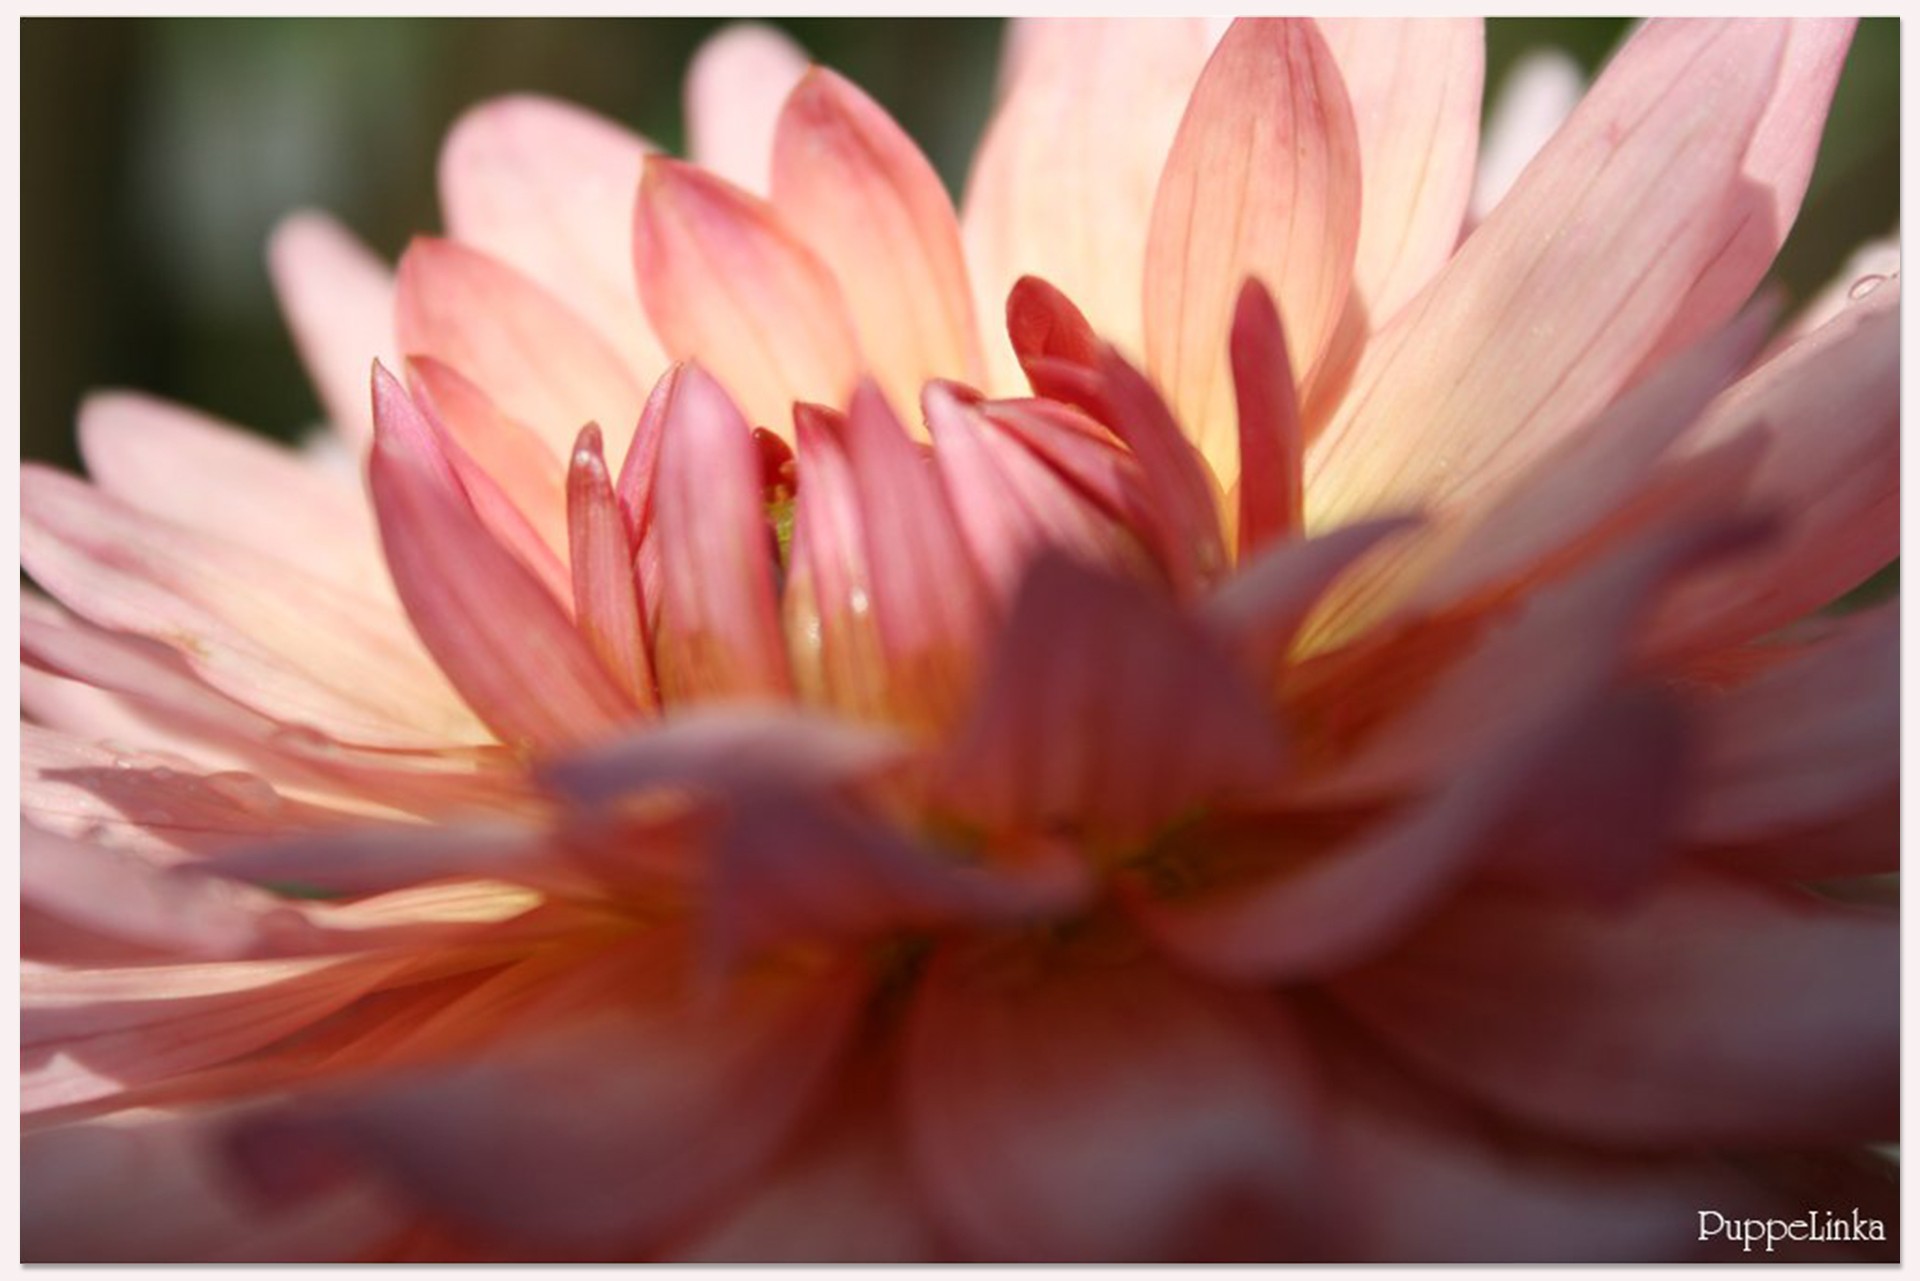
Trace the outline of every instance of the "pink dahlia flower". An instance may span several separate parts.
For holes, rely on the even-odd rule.
[[[1483,69],[1477,22],[1021,22],[959,216],[923,156],[878,105],[765,30],[722,35],[692,70],[690,163],[563,103],[507,98],[465,116],[440,156],[447,235],[415,240],[391,275],[328,220],[296,216],[272,244],[274,278],[337,435],[296,455],[132,394],[90,399],[79,425],[92,480],[27,468],[22,560],[42,589],[24,602],[24,1249],[33,1259],[1588,1259],[1754,1257],[1710,1220],[1804,1225],[1772,1257],[1891,1257],[1897,1100],[1896,923],[1895,611],[1819,613],[1897,553],[1897,269],[1851,278],[1784,326],[1754,293],[1796,215],[1852,25],[1843,21],[1655,21],[1637,32],[1511,183],[1472,214]]]

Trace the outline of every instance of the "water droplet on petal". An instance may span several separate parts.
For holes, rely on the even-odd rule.
[[[1887,276],[1875,273],[1863,276],[1854,282],[1848,292],[1849,300],[1856,301],[1866,298],[1886,282]]]

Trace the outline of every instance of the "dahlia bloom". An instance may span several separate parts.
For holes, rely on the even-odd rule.
[[[1891,244],[1785,323],[1757,289],[1796,214],[1852,27],[1847,21],[1654,21],[1639,30],[1535,154],[1480,165],[1481,31],[1476,21],[1021,21],[958,217],[927,161],[875,102],[763,29],[722,34],[689,76],[690,162],[561,102],[513,97],[471,111],[441,152],[446,235],[416,239],[391,274],[331,221],[300,214],[273,241],[273,276],[332,421],[331,440],[294,454],[135,394],[98,395],[80,414],[90,481],[31,466],[23,477],[23,608],[23,1238],[30,1259],[1598,1259],[1750,1257],[1701,1221],[1860,1213],[1897,1228],[1884,1142],[1897,1133],[1896,725],[1896,611],[1819,612],[1897,554],[1898,268]],[[1783,1242],[1775,1257],[1891,1257],[1895,1243]]]

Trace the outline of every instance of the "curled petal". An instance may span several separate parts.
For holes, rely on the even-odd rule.
[[[628,531],[607,468],[597,427],[584,428],[575,449],[567,485],[573,596],[578,625],[602,665],[615,677],[636,707],[645,709],[654,703],[651,663],[645,647]]]

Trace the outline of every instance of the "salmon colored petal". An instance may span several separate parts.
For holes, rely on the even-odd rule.
[[[437,452],[430,427],[394,379],[382,369],[375,380],[379,427],[370,472],[373,499],[397,587],[420,636],[476,713],[510,746],[540,750],[561,749],[610,732],[635,713],[634,705],[600,664],[553,597],[486,532],[451,480],[451,470]]]
[[[1775,23],[1656,20],[1638,32],[1509,196],[1432,281],[1368,347],[1335,416],[1308,451],[1308,527],[1338,523],[1384,507],[1461,501],[1510,477],[1616,396],[1655,346],[1662,326],[1719,252],[1736,219],[1740,164],[1772,91],[1785,30]]]
[[[605,1258],[654,1249],[724,1198],[771,1158],[821,1092],[864,991],[845,971],[790,969],[734,984],[717,1003],[693,1003],[678,974],[656,957],[642,957],[598,976],[619,986],[620,1008],[574,1028],[523,1036],[508,1050],[371,1084],[331,1097],[309,1095],[239,1132],[253,1142],[333,1147],[380,1176],[413,1202],[482,1241],[550,1258]]]
[[[485,735],[403,623],[319,578],[304,575],[261,552],[147,516],[68,476],[29,464],[22,472],[22,562],[38,582],[81,616],[101,626],[151,638],[174,648],[201,679],[234,699],[288,724],[307,725],[346,741],[390,748],[472,742]]]
[[[1851,18],[1792,19],[1772,95],[1747,148],[1741,170],[1743,182],[1737,210],[1722,247],[1674,313],[1647,363],[1683,348],[1726,321],[1744,303],[1768,271],[1793,226],[1814,167],[1831,100],[1858,20]]]
[[[1485,40],[1481,19],[1382,19],[1324,18],[1315,20],[1334,57],[1353,112],[1361,164],[1362,207],[1354,261],[1352,306],[1360,310],[1362,332],[1380,327],[1443,265],[1456,246],[1472,187],[1479,147]]]
[[[1894,914],[1835,906],[1805,895],[1714,876],[1671,876],[1631,911],[1604,913],[1491,891],[1460,901],[1379,965],[1333,981],[1336,997],[1399,1055],[1504,1114],[1606,1146],[1812,1144],[1892,1138],[1898,1127],[1898,924]]]
[[[300,958],[131,967],[88,971],[37,969],[23,970],[21,994],[21,1109],[32,1112],[108,1099],[131,1088],[240,1056],[322,1019],[383,982],[401,967],[395,960],[367,958]]]
[[[557,556],[568,547],[564,468],[546,440],[502,412],[479,386],[443,362],[425,356],[409,359],[406,369],[408,387],[420,409],[436,427],[442,428],[450,448],[446,449],[463,487],[496,537],[509,542],[521,559],[544,578],[558,565]],[[537,549],[544,549],[552,555],[542,558]],[[538,547],[524,541],[531,534]]]
[[[1734,386],[1711,408],[1684,443],[1703,450],[1764,427],[1773,444],[1745,489],[1748,509],[1783,520],[1782,536],[1776,545],[1675,598],[1658,625],[1659,646],[1703,650],[1759,637],[1825,605],[1893,560],[1899,549],[1899,280],[1875,286],[1835,320],[1779,354]]]
[[[1477,869],[1561,892],[1616,899],[1642,889],[1670,852],[1680,817],[1681,719],[1669,701],[1656,695],[1629,691],[1591,696],[1540,725],[1526,727],[1483,757],[1466,763],[1433,800],[1322,857],[1256,882],[1181,893],[1165,900],[1137,891],[1132,897],[1134,912],[1159,943],[1192,968],[1227,980],[1277,982],[1328,978],[1382,953]],[[1289,844],[1283,819],[1267,837],[1276,850]],[[1204,871],[1208,851],[1197,837],[1190,855]]]
[[[1168,394],[1178,420],[1223,485],[1231,485],[1241,471],[1232,423],[1228,347],[1236,296],[1249,275],[1262,281],[1278,300],[1293,361],[1304,383],[1312,380],[1347,300],[1361,220],[1361,157],[1352,113],[1335,59],[1313,23],[1305,19],[1240,19],[1221,40],[1198,83],[1160,179],[1147,246],[1145,326],[1147,368]]]
[[[689,159],[742,189],[764,195],[769,186],[776,125],[784,102],[809,67],[806,52],[777,28],[751,22],[733,24],[708,39],[694,55],[685,81],[684,102]]]
[[[642,313],[630,266],[631,208],[650,143],[609,120],[560,100],[522,94],[493,99],[465,112],[448,133],[437,161],[439,190],[448,236],[512,266],[581,313],[623,358],[637,381],[650,384],[666,363]]]
[[[1481,142],[1468,214],[1468,226],[1477,226],[1504,199],[1522,173],[1570,117],[1586,91],[1586,77],[1580,64],[1562,50],[1543,48],[1526,51],[1508,69],[1499,90],[1488,109],[1486,126]]]
[[[838,280],[866,365],[896,404],[915,404],[922,384],[934,376],[980,382],[980,356],[967,275],[953,209],[940,179],[918,147],[876,103],[835,72],[813,67],[790,95],[780,119],[773,151],[772,203],[786,223],[817,255]]]
[[[572,569],[572,594],[579,628],[603,666],[613,675],[636,707],[646,709],[655,703],[651,663],[644,640],[627,526],[614,492],[597,428],[590,426],[583,430],[574,452],[567,493]]]
[[[1031,385],[1035,374],[1028,366],[1035,361],[1059,361],[1085,368],[1098,367],[1102,343],[1080,309],[1059,290],[1038,276],[1026,275],[1015,281],[1005,300],[1005,321],[1009,340],[1020,367]],[[1042,396],[1049,394],[1043,386],[1035,385],[1035,393]]]
[[[391,270],[347,230],[326,214],[304,211],[279,222],[270,241],[268,263],[277,297],[308,373],[317,387],[324,412],[358,458],[373,437],[373,414],[367,379],[374,360],[397,363],[395,287]]]
[[[1162,965],[1109,927],[1106,936],[1063,945],[1027,940],[940,950],[923,977],[907,1030],[903,1102],[911,1162],[933,1216],[971,1258],[1021,1261],[1182,1261],[1290,1257],[1308,1254],[1334,1235],[1316,1081],[1297,1033],[1274,1002],[1203,987]]]
[[[948,500],[959,529],[996,605],[1009,603],[1028,564],[1041,549],[1052,547],[1088,563],[1151,576],[1152,570],[1140,543],[1093,500],[994,418],[989,409],[942,383],[928,386],[923,402]]]
[[[353,1262],[379,1246],[404,1222],[391,1198],[363,1185],[343,1186],[309,1202],[289,1206],[265,1204],[234,1187],[216,1138],[231,1113],[142,1110],[106,1119],[31,1132],[21,1137],[21,1255],[28,1263],[283,1263],[288,1260]]]
[[[722,389],[700,368],[690,365],[679,374],[665,412],[653,500],[653,539],[661,549],[659,580],[660,619],[653,659],[664,703],[725,700],[782,701],[790,694],[791,684],[776,600],[773,536],[762,503],[758,460],[746,423]]]
[[[503,262],[450,241],[417,237],[401,258],[398,277],[397,326],[401,349],[410,357],[425,355],[452,367],[483,390],[501,412],[531,429],[558,459],[565,459],[580,428],[587,423],[623,424],[637,420],[645,395],[642,385],[601,335],[559,298]]]
[[[1237,441],[1238,472],[1237,553],[1242,562],[1270,541],[1300,532],[1303,509],[1302,480],[1303,429],[1291,362],[1281,319],[1270,293],[1257,277],[1249,277],[1236,304],[1229,345],[1238,426]]]
[[[80,410],[78,429],[80,449],[94,484],[122,501],[163,520],[218,537],[241,541],[391,610],[395,604],[363,496],[352,478],[312,464],[312,460],[188,409],[136,393],[109,392],[90,395]]]
[[[1137,360],[1144,351],[1141,290],[1155,186],[1209,47],[1203,22],[1197,19],[1028,19],[1014,23],[1022,50],[1018,70],[979,147],[967,185],[962,218],[979,315],[996,316],[1016,279],[1042,273],[1083,307],[1097,331]],[[1007,348],[988,334],[989,388],[1006,394],[1018,385],[1018,371]]]
[[[944,797],[960,817],[991,830],[1052,830],[1055,825],[1127,839],[1139,837],[1199,806],[1269,790],[1281,779],[1286,758],[1279,729],[1265,716],[1260,698],[1200,626],[1142,587],[1049,554],[1036,559],[989,654],[975,700],[944,765]]]
[[[860,353],[845,302],[831,271],[764,202],[691,165],[654,157],[646,165],[635,217],[633,251],[641,298],[656,332],[672,358],[697,360],[725,386],[752,423],[791,439],[790,408],[797,401],[844,404],[859,373]]]
[[[1732,844],[1820,826],[1872,805],[1896,791],[1899,772],[1899,705],[1891,693],[1899,686],[1899,628],[1897,607],[1885,606],[1850,619],[1843,634],[1700,708],[1703,756],[1698,769],[1689,834],[1702,843]],[[1840,868],[1831,873],[1896,870],[1898,828],[1886,826],[1879,866]]]
[[[1154,518],[1151,482],[1139,460],[1128,451],[1114,433],[1080,410],[1049,399],[981,402],[982,411],[995,426],[1022,444],[1059,476],[1124,527],[1137,532],[1149,528]],[[1193,468],[1191,453],[1187,454],[1190,472]],[[1101,398],[1096,395],[1091,398],[1097,406]]]

